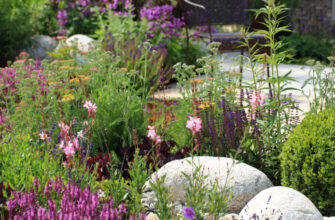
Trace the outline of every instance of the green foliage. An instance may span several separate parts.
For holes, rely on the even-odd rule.
[[[142,209],[141,204],[141,197],[143,189],[143,187],[145,183],[148,179],[151,174],[150,171],[152,171],[152,167],[151,166],[147,168],[147,158],[146,156],[142,157],[139,156],[139,151],[140,150],[136,149],[133,162],[128,162],[130,168],[129,171],[129,175],[132,181],[129,184],[129,188],[131,196],[131,213],[140,213],[141,209]]]
[[[51,179],[55,179],[56,177],[60,177],[64,180],[70,181],[71,178],[75,181],[81,179],[79,186],[83,188],[90,184],[94,190],[95,184],[95,177],[87,172],[83,166],[77,170],[68,168],[62,166],[62,154],[57,150],[47,149],[46,144],[41,142],[33,142],[32,138],[28,135],[25,136],[19,135],[11,138],[6,138],[0,142],[0,181],[3,181],[7,185],[8,183],[13,190],[24,190],[29,191],[33,185],[33,181],[35,177],[40,178],[40,183],[44,185]]]
[[[46,0],[0,0],[0,21],[1,25],[0,28],[1,37],[0,48],[0,66],[5,66],[8,60],[13,61],[15,57],[24,49],[28,47],[31,43],[31,38],[35,33],[36,28],[35,25],[37,23],[38,17],[41,13],[42,7],[45,1]]]
[[[187,161],[192,167],[192,173],[189,177],[186,173],[183,173],[189,184],[185,185],[186,193],[185,200],[186,198],[186,206],[192,207],[196,215],[197,219],[204,219],[203,217],[205,213],[209,213],[213,215],[216,220],[219,216],[219,215],[224,213],[227,207],[227,203],[230,197],[231,189],[226,186],[227,181],[226,179],[225,185],[221,188],[218,181],[212,182],[207,180],[208,176],[204,174],[204,170],[201,165],[195,165],[192,157],[192,161]],[[229,175],[229,169],[227,172],[227,178]]]
[[[294,124],[290,123],[291,116],[289,112],[296,108],[294,101],[284,96],[284,94],[298,89],[287,86],[295,80],[290,76],[291,72],[281,75],[279,71],[279,66],[286,58],[290,57],[289,51],[283,51],[283,45],[282,41],[276,39],[276,35],[282,32],[289,32],[288,26],[282,26],[284,19],[283,15],[287,10],[284,5],[276,5],[274,0],[268,0],[266,5],[262,8],[254,10],[256,17],[263,16],[266,30],[259,30],[255,32],[259,34],[264,34],[267,42],[263,46],[268,47],[270,51],[270,55],[257,54],[256,45],[249,45],[250,35],[243,30],[242,34],[245,40],[242,44],[248,47],[250,56],[245,67],[251,71],[253,76],[253,83],[244,83],[247,87],[255,92],[268,91],[269,101],[264,104],[260,118],[256,118],[255,124],[252,126],[254,130],[253,139],[246,140],[245,150],[251,154],[242,156],[249,159],[243,162],[254,164],[261,163],[257,168],[263,171],[271,179],[274,184],[279,184],[280,180],[280,170],[278,169],[280,162],[278,157],[281,151],[281,148],[284,143]],[[265,69],[260,65],[265,63],[269,65],[269,74],[265,77]],[[253,149],[258,149],[258,152],[254,158]],[[258,158],[254,161],[249,162],[248,160]]]
[[[316,115],[312,113],[307,115],[300,125],[295,128],[293,133],[289,137],[283,148],[281,155],[280,155],[282,171],[282,184],[295,189],[301,192],[308,197],[319,209],[324,216],[333,216],[335,213],[335,209],[334,205],[335,201],[335,176],[334,172],[335,168],[335,144],[334,140],[335,132],[335,109],[328,109]]]
[[[116,88],[106,88],[102,88],[95,92],[92,96],[97,104],[99,110],[97,111],[96,122],[93,128],[92,141],[98,145],[93,151],[104,152],[109,152],[114,151],[119,155],[122,151],[122,147],[133,146],[133,130],[135,130],[140,138],[145,135],[148,119],[144,112],[143,101],[140,97],[132,95],[132,92],[126,90],[120,91]]]
[[[310,60],[306,63],[311,66],[311,67],[308,73],[308,79],[302,84],[302,90],[308,85],[312,85],[312,91],[308,91],[307,93],[303,90],[302,91],[304,95],[309,100],[310,108],[310,112],[316,113],[325,109],[335,107],[335,71],[334,67],[335,57],[328,57],[330,64],[328,67],[325,65],[321,64],[321,62],[313,60]]]
[[[104,180],[98,183],[98,186],[106,196],[106,200],[108,197],[108,195],[111,195],[113,199],[115,206],[117,207],[122,203],[128,204],[129,202],[129,192],[127,191],[128,185],[128,181],[125,180],[117,170],[112,168],[110,171],[110,178],[106,180]]]
[[[163,186],[166,176],[160,177],[156,176],[152,177],[155,178],[153,182],[150,182],[150,185],[155,193],[155,194],[157,197],[158,203],[157,201],[156,207],[159,212],[158,215],[160,219],[173,219],[171,211],[171,208],[174,208],[170,206],[170,198],[169,189],[168,189]]]
[[[291,50],[294,55],[293,59],[288,59],[285,61],[300,64],[305,64],[306,61],[310,59],[314,59],[319,61],[328,63],[328,57],[332,55],[334,43],[334,39],[324,38],[319,38],[309,35],[301,35],[295,32],[287,36],[281,36],[280,38],[285,45],[284,50]]]

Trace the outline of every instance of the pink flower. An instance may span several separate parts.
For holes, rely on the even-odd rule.
[[[260,106],[262,107],[264,103],[265,98],[266,100],[266,95],[264,91],[259,92],[261,93],[255,92],[253,93],[251,99],[249,99],[250,103],[252,104],[251,111],[250,115],[252,119],[255,119],[255,112],[259,105]]]
[[[62,134],[64,134],[68,135],[70,128],[70,126],[65,124],[64,122],[59,122],[58,125],[60,128]]]
[[[258,109],[256,108],[259,106],[261,106],[262,108],[265,99],[266,97],[266,95],[264,91],[260,91],[262,92],[260,94],[256,92],[255,91],[252,95],[252,97],[249,101],[251,102],[252,106],[252,110]]]
[[[96,116],[92,113],[95,112],[97,111],[97,107],[95,103],[93,103],[89,100],[86,100],[84,103],[83,107],[87,108],[88,110],[89,117],[94,117]]]
[[[65,147],[65,143],[62,139],[59,146],[59,148],[63,149]]]
[[[78,138],[75,138],[73,141],[73,143],[76,149],[78,150],[79,148],[79,143]]]
[[[148,126],[148,130],[149,129],[147,137],[151,139],[153,141],[157,143],[161,143],[161,139],[159,135],[158,137],[155,130],[155,126]]]
[[[200,131],[202,122],[200,118],[196,117],[194,117],[188,116],[189,120],[187,122],[186,127],[189,128],[192,132],[194,136],[197,132],[199,132]]]
[[[161,143],[161,137],[159,136],[157,136],[155,142],[157,143]]]
[[[66,147],[65,147],[63,151],[66,156],[67,157],[68,157],[74,154],[75,152],[74,146],[72,142],[70,141]]]
[[[152,140],[154,140],[155,139],[157,135],[155,131],[155,126],[148,126],[148,130],[149,129],[147,137],[151,139]]]
[[[47,134],[43,131],[39,134],[41,140],[46,141],[48,138]]]

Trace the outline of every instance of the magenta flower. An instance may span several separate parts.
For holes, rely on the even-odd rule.
[[[194,136],[197,132],[199,132],[200,131],[202,122],[200,118],[196,117],[194,117],[188,116],[189,120],[187,122],[186,127],[189,128],[192,132]]]
[[[192,220],[194,218],[195,214],[195,213],[192,207],[183,207],[184,213],[185,218],[188,220]]]
[[[90,100],[86,100],[84,103],[83,107],[87,108],[88,110],[89,117],[94,117],[96,116],[92,113],[95,112],[97,111],[97,106],[96,104],[91,102]]]

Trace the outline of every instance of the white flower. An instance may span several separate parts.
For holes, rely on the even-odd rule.
[[[78,132],[77,131],[77,136],[79,139],[83,139],[84,137],[84,131],[82,130]]]

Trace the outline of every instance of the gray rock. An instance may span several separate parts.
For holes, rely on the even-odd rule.
[[[226,212],[238,213],[244,206],[246,202],[253,198],[256,194],[265,189],[272,186],[271,182],[264,173],[248,165],[229,158],[221,157],[212,157],[204,156],[202,157],[194,157],[192,165],[187,161],[192,161],[191,157],[180,160],[171,161],[158,170],[158,171],[152,175],[160,177],[166,175],[164,186],[169,189],[172,201],[185,204],[185,198],[186,192],[185,187],[189,186],[188,179],[182,174],[184,173],[189,177],[194,171],[196,166],[201,165],[201,172],[208,177],[203,181],[209,191],[212,189],[212,184],[218,181],[218,188],[222,189],[221,193],[228,193],[222,191],[229,188],[232,196],[229,200]],[[142,199],[142,205],[150,209],[155,206],[156,197],[151,188],[149,181],[145,183]],[[182,213],[182,210],[177,211]]]
[[[77,34],[70,37],[66,40],[66,45],[69,46],[73,47],[73,46],[77,47],[80,51],[85,52],[86,52],[91,48],[89,47],[93,47],[93,45],[94,39],[91,38],[85,35],[79,34]]]
[[[42,36],[37,36],[33,38],[32,43],[32,47],[30,48],[25,49],[24,51],[28,52],[33,59],[37,59],[41,60],[45,59],[49,59],[47,52],[54,50],[57,46],[57,42],[50,37],[49,36],[41,35]]]
[[[301,193],[293,189],[286,187],[280,186],[276,186],[264,190],[254,197],[243,209],[239,214],[240,220],[248,220],[252,218],[252,216],[256,214],[261,220],[266,218],[278,220],[281,215],[283,220],[322,220],[323,218],[321,214],[311,201],[305,196]]]

